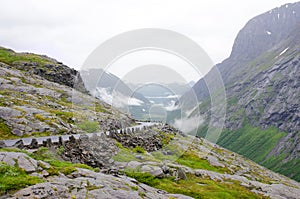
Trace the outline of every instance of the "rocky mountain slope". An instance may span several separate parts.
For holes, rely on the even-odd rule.
[[[300,184],[283,176],[272,172],[236,154],[200,138],[185,135],[171,127],[163,125],[123,134],[118,134],[111,138],[105,135],[88,137],[83,135],[78,141],[71,141],[56,145],[52,145],[48,148],[44,147],[32,150],[11,148],[0,149],[0,169],[1,181],[0,193],[9,198],[116,198],[237,198],[297,198],[300,192]],[[153,143],[149,137],[153,136],[161,142],[161,147],[157,148],[148,147]],[[99,160],[112,157],[110,164],[93,164]],[[122,142],[118,142],[116,138],[120,138]],[[132,139],[125,139],[128,135]],[[145,140],[138,143],[137,140]],[[27,185],[29,187],[21,189]]]
[[[123,126],[129,126],[135,122],[127,115],[122,113],[103,102],[97,100],[91,96],[86,94],[83,85],[78,89],[85,92],[81,92],[72,88],[77,72],[67,67],[60,64],[56,61],[47,57],[30,54],[19,54],[15,53],[11,50],[0,48],[0,55],[0,139],[9,139],[21,137],[66,134],[71,134],[83,132],[95,132],[112,128],[117,129]]]
[[[32,140],[30,145],[21,144],[21,141],[9,148],[0,143],[0,195],[4,198],[164,198],[269,198],[296,198],[300,193],[300,184],[288,178],[270,171],[236,154],[200,138],[189,136],[170,126],[161,124],[135,129],[129,126],[135,123],[129,116],[85,93],[85,89],[81,92],[70,87],[63,75],[57,74],[63,79],[50,78],[44,74],[35,74],[36,67],[47,73],[52,73],[47,70],[56,71],[56,61],[52,60],[52,67],[46,67],[43,56],[28,54],[17,54],[10,50],[2,48],[0,56],[0,115],[1,119],[0,128],[1,140],[18,138],[51,135],[76,134],[81,133],[80,137],[75,139],[75,135],[66,140],[59,138],[57,142],[47,142],[40,144]],[[109,133],[93,133],[101,130]],[[130,127],[118,132],[121,127]],[[27,71],[26,65],[31,65]],[[17,64],[23,63],[22,67]]]
[[[239,33],[235,41],[230,57],[216,66],[221,73],[225,85],[227,98],[227,112],[225,127],[218,144],[245,156],[276,171],[280,172],[297,180],[300,180],[299,138],[300,126],[300,61],[300,3],[294,3],[282,6],[251,19]],[[205,82],[210,81],[209,74],[193,86],[193,90],[197,95],[200,104],[200,111],[205,119],[205,121],[199,131],[199,135],[205,137],[206,130],[210,119],[210,94]],[[190,93],[188,93],[180,99],[182,104],[188,103]]]

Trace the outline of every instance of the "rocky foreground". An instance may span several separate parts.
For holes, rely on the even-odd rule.
[[[37,182],[16,192],[12,190],[3,191],[6,185],[2,188],[2,193],[11,198],[225,198],[297,198],[300,193],[300,184],[288,178],[268,170],[236,154],[208,142],[200,138],[196,138],[184,135],[169,126],[157,126],[149,129],[113,136],[125,137],[123,143],[119,142],[114,138],[106,135],[89,137],[83,136],[73,143],[67,143],[62,146],[54,145],[49,148],[23,150],[10,148],[3,148],[0,153],[1,171],[6,166],[16,167],[25,172],[27,177],[34,177]],[[159,142],[161,147],[156,148],[150,147],[146,150],[154,137]],[[9,179],[14,177],[8,170],[5,174],[1,173],[1,179],[6,175]],[[133,139],[125,139],[129,136]]]

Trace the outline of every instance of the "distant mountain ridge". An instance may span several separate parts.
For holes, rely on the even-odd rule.
[[[90,69],[88,70],[84,70],[80,71],[80,73],[84,80],[84,82],[87,88],[90,92],[94,94],[97,90],[97,88],[102,88],[106,89],[109,95],[113,95],[113,91],[119,93],[128,98],[132,97],[137,99],[144,103],[149,103],[149,101],[141,94],[137,92],[132,91],[121,79],[116,76],[101,69]]]

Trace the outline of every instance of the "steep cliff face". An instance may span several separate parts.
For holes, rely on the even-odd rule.
[[[226,126],[229,128],[234,129],[238,127],[243,118],[241,117],[233,121],[233,117],[239,109],[243,108],[244,110],[241,116],[245,115],[247,119],[252,125],[266,128],[274,126],[280,130],[289,133],[300,131],[299,120],[299,98],[300,92],[299,88],[300,84],[299,78],[300,70],[299,64],[300,58],[300,44],[297,39],[300,36],[297,30],[296,34],[292,35],[286,40],[279,45],[267,51],[257,58],[246,64],[239,71],[239,79],[233,82],[226,84],[227,88],[227,98],[229,102],[234,103],[228,105],[229,122]]]
[[[214,67],[219,69],[223,79],[226,91],[227,103],[227,113],[224,131],[219,139],[218,143],[232,150],[240,153],[275,170],[300,180],[300,171],[295,169],[295,165],[300,165],[299,154],[300,109],[299,104],[300,92],[300,3],[284,5],[251,19],[239,33],[235,41],[230,57]],[[200,112],[206,120],[199,131],[199,135],[205,136],[207,126],[210,120],[210,96],[214,93],[209,93],[206,84],[210,75],[208,75],[194,85],[193,90],[196,94],[200,103]],[[190,94],[188,93],[180,99],[182,104],[185,104]]]

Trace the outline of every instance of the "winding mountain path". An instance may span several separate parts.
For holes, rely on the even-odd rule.
[[[48,141],[46,140],[50,139],[52,143],[57,143],[59,142],[59,138],[61,137],[63,141],[68,141],[72,135],[75,139],[80,139],[78,138],[82,135],[87,135],[90,137],[91,137],[95,134],[98,136],[105,133],[108,135],[110,133],[108,132],[101,131],[96,133],[79,134],[61,135],[57,135],[41,137],[36,137],[24,138],[9,140],[2,140],[6,147],[11,147],[15,145],[18,141],[22,140],[24,145],[27,146],[31,144],[33,139],[36,139],[39,145],[43,143],[43,141]],[[160,123],[148,122],[136,122],[139,124],[134,126],[122,128],[123,129],[119,129],[116,131],[120,134],[121,130],[128,129],[128,128],[137,130],[145,127],[150,127],[156,125],[160,125]]]

